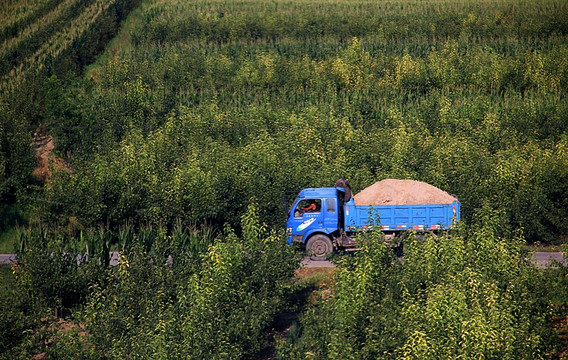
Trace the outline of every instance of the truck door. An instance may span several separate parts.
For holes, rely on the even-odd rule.
[[[293,215],[291,223],[292,231],[292,236],[301,236],[304,241],[305,239],[305,235],[314,232],[314,231],[323,229],[324,223],[324,209],[322,209],[322,199],[301,199],[292,210],[293,211]]]
[[[331,233],[341,228],[341,225],[339,220],[340,212],[339,213],[340,207],[337,198],[325,198],[324,226],[326,229],[326,233]]]

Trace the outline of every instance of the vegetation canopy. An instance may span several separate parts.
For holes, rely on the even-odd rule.
[[[568,164],[566,131],[568,122],[566,92],[568,88],[567,5],[565,1],[543,0],[533,3],[513,1],[402,1],[390,2],[358,1],[227,2],[219,0],[144,2],[132,13],[99,62],[83,73],[137,1],[43,1],[25,7],[11,3],[2,10],[4,46],[0,58],[6,63],[2,91],[1,166],[3,199],[34,205],[41,217],[65,225],[76,220],[80,226],[119,226],[128,221],[173,224],[177,218],[190,225],[205,220],[219,227],[226,221],[237,227],[249,198],[257,197],[264,222],[281,227],[284,216],[280,201],[282,192],[332,184],[338,178],[348,178],[356,192],[385,177],[425,181],[460,198],[466,223],[482,205],[501,211],[504,230],[522,229],[529,242],[562,243],[567,232]],[[35,164],[29,144],[34,134],[51,138],[55,147],[49,155],[49,180],[29,177]],[[63,40],[60,31],[66,20],[74,24],[67,36],[74,41]],[[94,7],[101,15],[91,23],[80,20]],[[60,42],[69,50],[41,50]],[[45,35],[54,33],[59,42],[49,41]],[[30,52],[36,43],[37,57]]]
[[[563,0],[457,0],[347,0],[237,1],[215,0],[7,0],[0,8],[0,248],[18,247],[18,265],[0,272],[7,280],[0,290],[0,358],[28,358],[43,353],[52,358],[70,358],[74,353],[86,358],[252,358],[266,345],[264,335],[300,285],[291,280],[299,261],[280,235],[286,217],[281,194],[309,187],[329,187],[339,178],[348,179],[355,193],[384,178],[424,181],[460,199],[463,222],[458,233],[408,242],[404,263],[397,260],[376,234],[364,235],[362,252],[342,260],[330,291],[306,310],[289,341],[282,341],[277,350],[285,358],[533,358],[563,356],[553,334],[568,298],[565,268],[540,271],[529,266],[519,244],[565,244],[568,226],[568,3]],[[109,249],[121,251],[119,266],[109,267]]]

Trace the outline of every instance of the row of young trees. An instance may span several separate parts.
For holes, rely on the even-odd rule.
[[[35,355],[61,359],[139,359],[204,358],[215,359],[260,358],[278,315],[298,305],[296,297],[311,290],[293,277],[300,254],[287,245],[283,237],[267,230],[267,225],[260,223],[254,201],[241,219],[242,238],[228,227],[219,235],[187,228],[178,223],[173,229],[145,227],[122,227],[117,235],[121,240],[121,249],[117,265],[108,267],[108,246],[112,237],[107,229],[62,232],[52,229],[26,230],[21,234],[22,244],[14,270],[13,290],[0,292],[0,359],[29,359]],[[313,293],[305,310],[286,337],[276,337],[275,358],[288,359],[449,359],[460,358],[561,359],[566,346],[562,340],[568,284],[567,267],[540,269],[533,266],[520,238],[512,240],[499,236],[501,218],[495,211],[487,208],[478,214],[480,227],[462,227],[447,234],[406,237],[404,258],[398,258],[379,232],[362,233],[358,239],[362,250],[336,259],[338,266],[329,289]]]
[[[294,287],[290,281],[299,261],[298,254],[277,234],[259,222],[256,208],[253,201],[242,218],[242,237],[238,237],[229,226],[215,236],[212,232],[184,227],[180,223],[171,230],[161,227],[122,227],[117,236],[122,240],[118,265],[109,267],[108,252],[112,236],[108,229],[76,231],[70,228],[67,232],[43,227],[21,233],[22,246],[18,254],[18,263],[13,265],[14,281],[13,291],[0,293],[2,316],[0,324],[0,359],[28,359],[40,354],[48,358],[67,359],[156,359],[189,358],[226,359],[249,358],[266,346],[265,331],[286,305]]]
[[[268,3],[229,3],[225,1],[204,0],[190,3],[175,1],[151,7],[147,12],[147,20],[133,36],[135,43],[150,41],[187,43],[192,42],[226,43],[263,41],[272,42],[337,40],[346,42],[352,37],[371,38],[383,45],[388,43],[437,42],[452,38],[468,41],[486,41],[496,39],[525,40],[565,34],[568,22],[556,14],[566,12],[566,4],[557,0],[542,0],[535,7],[528,3],[479,1],[475,3],[468,1],[388,2],[367,2],[329,1],[317,3],[303,0],[288,2],[279,1]]]
[[[364,234],[360,240],[362,250],[352,257],[342,257],[332,290],[316,297],[317,301],[302,316],[293,336],[279,342],[279,356],[283,359],[377,359],[429,359],[484,358],[531,359],[562,358],[563,344],[555,335],[553,318],[563,311],[557,304],[566,300],[566,268],[544,271],[531,266],[526,254],[522,249],[523,241],[513,241],[498,236],[499,216],[487,209],[481,215],[483,225],[477,229],[469,228],[436,237],[427,235],[424,239],[412,236],[406,238],[404,260],[398,259],[384,243],[384,239],[377,233]]]
[[[117,52],[83,78],[67,73],[69,60],[87,64],[135,2],[113,2],[107,16],[89,26],[77,50],[56,55],[63,67],[31,73],[1,98],[0,157],[1,191],[5,200],[13,201],[15,193],[22,202],[37,205],[33,213],[63,223],[76,220],[84,227],[105,224],[115,228],[127,221],[172,224],[179,216],[188,224],[200,223],[204,219],[220,226],[226,221],[236,226],[250,196],[258,197],[265,222],[280,226],[285,215],[279,205],[282,192],[309,186],[327,186],[339,177],[348,178],[357,191],[384,177],[411,178],[426,181],[458,196],[462,203],[466,222],[483,203],[502,211],[505,228],[522,227],[530,241],[562,242],[566,232],[566,139],[568,74],[565,19],[560,15],[566,4],[547,0],[530,7],[515,3],[451,4],[446,2],[383,4],[333,2],[319,5],[301,2],[265,4],[228,4],[216,1],[145,4],[120,36],[130,39],[131,51]],[[30,144],[34,131],[54,137],[52,177],[45,187],[30,177],[35,162]],[[326,29],[326,34],[298,34],[298,29]],[[227,24],[229,38],[212,39]],[[465,38],[461,33],[474,28],[485,29]],[[430,34],[422,14],[437,28]],[[277,18],[258,17],[258,11]],[[533,21],[520,21],[526,15]],[[38,197],[42,202],[26,201]],[[385,32],[398,36],[383,37]]]

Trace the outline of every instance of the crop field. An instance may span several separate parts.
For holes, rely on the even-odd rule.
[[[119,12],[126,10],[136,1],[121,1],[71,0],[57,1],[14,2],[7,1],[0,14],[2,20],[0,58],[0,82],[3,91],[14,91],[26,81],[26,77],[47,67],[49,72],[62,72],[80,67],[91,61],[96,52],[101,50],[97,42],[106,41],[105,37],[110,35],[117,24],[111,25],[119,19]],[[69,68],[69,63],[74,63],[74,67]],[[65,66],[59,62],[68,63]]]
[[[568,60],[566,2],[545,0],[534,3],[513,1],[489,2],[400,1],[390,2],[293,1],[279,2],[167,1],[143,3],[119,35],[128,46],[108,48],[105,62],[91,68],[79,82],[62,76],[50,79],[40,86],[40,107],[48,110],[30,109],[25,117],[49,129],[48,133],[56,138],[56,151],[68,163],[74,162],[73,177],[59,172],[40,197],[64,205],[47,206],[46,213],[61,219],[75,217],[85,226],[108,222],[112,228],[126,221],[146,221],[172,224],[178,216],[190,224],[205,220],[220,225],[226,222],[236,224],[250,197],[259,200],[265,222],[276,225],[283,216],[279,200],[283,191],[332,184],[337,177],[348,177],[356,192],[381,178],[411,178],[425,181],[459,196],[467,222],[475,218],[475,211],[485,206],[501,213],[504,232],[521,228],[529,242],[560,243],[567,232],[566,180],[567,172],[566,151]]]
[[[563,0],[497,1],[394,0],[390,1],[336,0],[239,0],[62,0],[4,1],[0,9],[0,212],[3,234],[20,248],[18,265],[2,273],[12,284],[0,291],[0,359],[30,358],[42,353],[51,358],[202,358],[255,358],[268,346],[279,358],[392,359],[471,358],[565,358],[567,346],[562,339],[568,303],[566,268],[538,270],[528,263],[523,244],[565,246],[568,234],[568,2]],[[311,288],[292,279],[300,256],[284,243],[282,193],[304,188],[332,186],[337,178],[349,179],[355,193],[384,178],[423,180],[459,198],[463,217],[458,232],[416,242],[409,236],[404,262],[398,262],[379,234],[363,234],[359,253],[341,258],[327,288],[299,301]],[[279,313],[293,311],[303,312],[289,334],[278,337],[271,329]],[[119,266],[108,267],[108,249],[121,251]]]

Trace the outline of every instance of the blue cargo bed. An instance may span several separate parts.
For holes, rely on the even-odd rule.
[[[460,218],[460,205],[459,200],[449,204],[392,205],[356,206],[353,199],[352,199],[344,205],[345,223],[345,229],[348,231],[355,231],[379,226],[382,231],[394,231],[413,230],[420,231],[444,229],[449,229],[455,224],[455,220]]]

